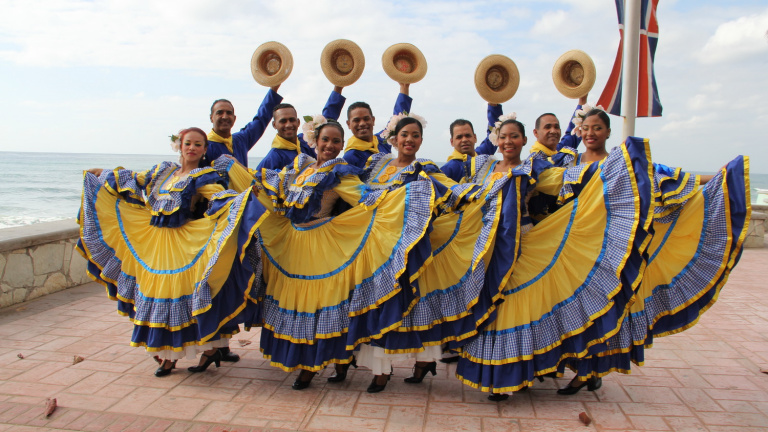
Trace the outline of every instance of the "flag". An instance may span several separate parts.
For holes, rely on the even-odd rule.
[[[656,117],[662,115],[662,107],[660,103],[656,82],[653,70],[653,65],[658,39],[658,24],[656,14],[658,0],[641,0],[639,55],[638,64],[638,76],[637,117]],[[613,67],[605,87],[597,103],[605,108],[607,112],[618,116],[621,115],[623,43],[624,33],[624,0],[615,0],[619,23],[620,41]]]

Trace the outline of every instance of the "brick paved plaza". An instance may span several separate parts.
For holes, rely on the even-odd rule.
[[[594,392],[583,391],[574,396],[558,396],[554,389],[567,383],[569,377],[547,381],[498,403],[488,401],[485,394],[460,384],[453,375],[456,366],[439,364],[437,375],[416,386],[401,381],[410,374],[410,363],[399,366],[384,393],[369,394],[365,391],[372,376],[366,369],[351,370],[346,383],[326,383],[332,368],[325,369],[304,392],[289,388],[298,373],[288,374],[271,366],[259,355],[259,330],[237,334],[231,346],[243,359],[196,375],[185,370],[196,361],[181,360],[172,375],[158,379],[152,375],[157,365],[140,349],[128,346],[132,325],[115,311],[115,304],[106,297],[102,286],[92,283],[50,295],[0,311],[0,431],[282,431],[286,430],[479,431],[639,430],[710,431],[768,431],[768,375],[760,372],[768,367],[768,249],[748,249],[713,308],[704,315],[699,324],[684,333],[656,340],[654,348],[646,351],[646,366],[634,368],[632,376],[613,374],[605,378],[602,388]],[[45,400],[55,396],[59,406],[49,418],[44,418]],[[586,427],[577,417],[584,411],[594,420]],[[72,364],[75,355],[85,357],[83,362]],[[239,341],[252,342],[242,348]]]

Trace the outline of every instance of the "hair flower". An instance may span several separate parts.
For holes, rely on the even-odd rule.
[[[379,134],[380,138],[384,140],[391,145],[395,145],[396,137],[394,134],[395,129],[399,121],[406,117],[410,117],[416,119],[421,124],[422,128],[426,128],[427,122],[424,118],[418,115],[404,112],[394,115],[391,117],[384,130]]]
[[[516,112],[505,115],[500,116],[498,119],[490,129],[489,139],[491,143],[495,146],[497,146],[498,138],[499,134],[499,130],[501,126],[505,121],[512,120],[516,120],[517,118]]]
[[[604,111],[603,107],[599,105],[594,107],[588,104],[584,104],[581,108],[576,111],[572,120],[571,121],[574,125],[574,127],[570,134],[575,135],[578,129],[580,129],[582,123],[585,118],[587,113],[594,109],[598,109],[599,110]]]
[[[302,129],[304,138],[307,143],[311,148],[315,148],[317,144],[317,129],[329,121],[322,115],[316,115],[314,116],[303,116],[304,122]]]
[[[169,136],[170,140],[170,145],[173,151],[175,152],[179,152],[181,148],[181,142],[180,138],[181,132],[184,130],[181,130],[175,134],[173,134]]]

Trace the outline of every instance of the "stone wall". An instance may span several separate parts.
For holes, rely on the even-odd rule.
[[[747,232],[747,236],[744,242],[744,247],[749,248],[760,248],[765,247],[765,234],[768,229],[768,206],[753,204],[752,207],[752,213],[749,227]]]
[[[74,219],[43,223],[19,227],[0,229],[0,307],[5,307],[61,290],[92,281],[86,273],[86,260],[73,249],[79,236],[79,228]]]

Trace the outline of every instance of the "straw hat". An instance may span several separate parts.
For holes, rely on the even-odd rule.
[[[555,63],[552,73],[553,79],[555,86],[560,93],[569,98],[577,99],[587,94],[592,88],[595,82],[596,74],[595,66],[590,56],[581,50],[570,50],[562,55]]]
[[[503,55],[494,54],[488,56],[481,61],[478,65],[475,72],[475,85],[478,92],[483,99],[490,103],[497,104],[505,102],[512,98],[518,89],[520,80],[519,72],[515,63],[510,59]]]
[[[343,39],[338,39],[327,44],[323,50],[321,56],[321,67],[324,74],[332,84],[343,87],[351,85],[359,79],[365,66],[365,60],[364,55],[360,47],[355,43],[351,41]]]
[[[278,42],[270,41],[261,45],[254,51],[251,61],[251,69],[252,75],[256,82],[267,87],[273,87],[285,81],[291,73],[293,65],[293,59],[290,50],[284,45]]]
[[[425,58],[421,51],[413,45],[408,43],[401,43],[390,46],[385,52],[382,57],[382,63],[385,73],[391,78],[397,82],[410,84],[420,81],[425,75],[427,71],[427,63]]]

